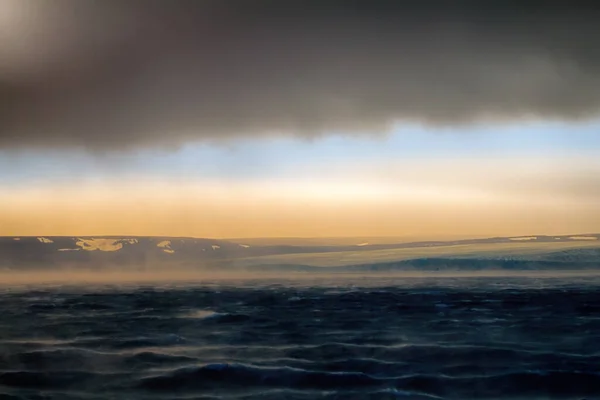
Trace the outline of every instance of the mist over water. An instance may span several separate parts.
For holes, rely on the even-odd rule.
[[[107,399],[111,398],[156,399],[395,399],[399,398],[490,399],[592,398],[600,393],[600,277],[591,275],[483,276],[341,276],[239,277],[205,276],[195,281],[186,281],[182,275],[162,282],[121,277],[92,281],[85,281],[43,280],[0,287],[0,399]]]
[[[30,287],[49,285],[60,285],[86,287],[90,285],[111,285],[122,286],[151,285],[159,287],[171,284],[182,286],[196,286],[210,282],[222,284],[237,283],[243,285],[250,283],[275,282],[291,285],[312,285],[351,284],[356,281],[362,284],[378,284],[390,278],[399,283],[408,278],[410,283],[419,278],[431,281],[436,279],[479,278],[528,278],[532,280],[539,279],[563,278],[574,279],[581,277],[600,278],[600,271],[592,270],[551,271],[535,270],[439,271],[411,271],[356,273],[346,271],[337,273],[325,272],[290,272],[256,271],[240,269],[217,271],[210,271],[194,268],[150,268],[146,270],[124,270],[116,268],[104,268],[100,270],[70,269],[44,270],[0,271],[0,289],[4,286],[14,287],[15,285]]]

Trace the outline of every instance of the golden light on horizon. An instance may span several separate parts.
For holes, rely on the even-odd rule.
[[[507,191],[495,193],[482,190],[478,184],[439,190],[433,185],[417,184],[393,185],[380,182],[362,183],[350,179],[333,182],[281,182],[227,183],[215,181],[197,181],[175,182],[141,179],[129,181],[108,181],[74,185],[54,185],[23,188],[3,192],[0,202],[3,212],[0,216],[0,235],[114,235],[220,237],[258,237],[301,236],[305,237],[434,235],[455,236],[475,235],[562,234],[593,231],[600,221],[594,202],[532,193],[518,195]]]

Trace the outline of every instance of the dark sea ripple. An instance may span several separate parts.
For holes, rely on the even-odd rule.
[[[0,399],[408,399],[600,399],[600,281],[596,278],[549,278],[369,279],[350,280],[213,282],[189,285],[76,287],[0,287]]]

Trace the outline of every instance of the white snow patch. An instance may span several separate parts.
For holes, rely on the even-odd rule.
[[[59,249],[57,250],[61,252],[68,251],[77,251],[82,250],[78,248],[74,249],[68,248],[61,248],[63,249]]]
[[[94,251],[96,250],[110,252],[119,250],[123,248],[123,243],[118,239],[96,239],[94,238],[90,239],[86,239],[78,238],[76,245],[87,251]]]
[[[597,237],[587,236],[571,236],[573,237],[569,237],[569,239],[574,240],[595,240],[599,239]]]
[[[37,240],[42,243],[54,243],[53,240],[43,237],[38,237]]]
[[[213,245],[211,246],[213,250],[215,250],[220,249],[220,246],[216,245]]]
[[[123,239],[121,240],[130,244],[136,244],[138,243],[138,239],[132,238],[128,238],[130,239]]]
[[[563,238],[558,237],[553,238],[556,240],[560,240]]]
[[[366,246],[370,244],[367,242],[363,243],[362,243],[355,245],[358,246]]]
[[[22,240],[20,239],[22,238],[13,238],[13,240],[18,241]]]
[[[529,237],[516,237],[510,238],[510,240],[515,241],[524,241],[537,240],[537,237],[533,236]]]
[[[251,246],[243,244],[242,244],[238,245],[243,248],[248,248]]]
[[[176,252],[170,247],[171,245],[171,241],[167,240],[166,240],[159,242],[157,245],[157,247],[162,248],[164,253],[172,254]]]

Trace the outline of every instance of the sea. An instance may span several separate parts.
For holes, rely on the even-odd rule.
[[[596,277],[443,277],[373,277],[315,278],[297,279],[258,279],[138,284],[72,284],[0,285],[0,399],[198,399],[285,399],[600,399],[600,279]]]

